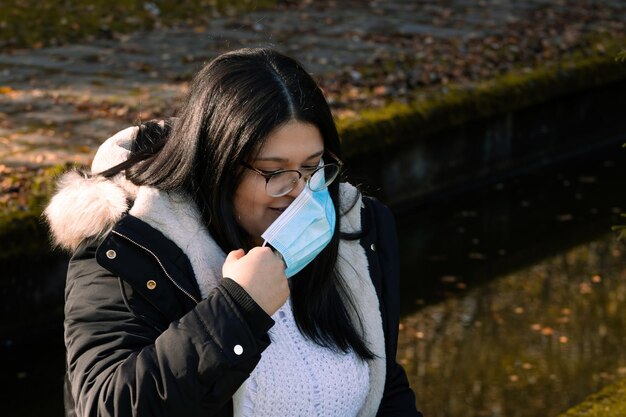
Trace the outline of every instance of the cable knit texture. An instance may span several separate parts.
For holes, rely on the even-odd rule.
[[[236,415],[246,417],[304,416],[309,417],[343,417],[356,416],[363,405],[369,389],[368,365],[353,352],[334,352],[305,339],[298,329],[294,319],[290,301],[287,301],[272,317],[276,323],[270,331],[271,344],[263,354],[262,359],[244,385],[243,403]]]

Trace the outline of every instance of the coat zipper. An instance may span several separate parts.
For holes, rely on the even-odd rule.
[[[151,250],[136,242],[132,239],[114,230],[111,232],[123,238],[137,246],[152,255],[159,265],[164,273],[173,284],[193,301],[198,305],[199,301],[177,283],[171,276],[167,271],[158,257]]]

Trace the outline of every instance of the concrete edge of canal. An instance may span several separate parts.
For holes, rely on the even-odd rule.
[[[618,62],[616,57],[626,46],[626,39],[605,39],[597,41],[593,46],[603,51],[589,50],[586,54],[555,61],[530,69],[515,70],[497,77],[464,87],[449,85],[410,105],[393,103],[381,108],[367,109],[352,117],[337,121],[344,147],[344,154],[347,159],[355,159],[367,155],[375,155],[390,146],[402,146],[416,137],[426,140],[438,132],[480,119],[484,119],[532,106],[569,94],[609,84],[626,78],[626,62]]]

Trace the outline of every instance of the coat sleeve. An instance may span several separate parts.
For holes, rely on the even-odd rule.
[[[395,222],[393,216],[388,208],[373,198],[368,198],[366,203],[369,213],[369,227],[374,229],[367,234],[375,241],[375,254],[374,259],[378,266],[371,269],[375,286],[378,288],[386,340],[386,381],[382,400],[377,415],[381,417],[391,416],[398,417],[419,417],[423,415],[416,410],[416,397],[409,384],[405,370],[396,360],[400,310],[399,269],[399,256]]]
[[[91,253],[70,262],[66,287],[65,320],[65,335],[69,381],[78,416],[205,416],[223,415],[233,394],[249,375],[260,359],[261,352],[270,344],[267,332],[274,323],[269,316],[256,316],[244,311],[236,299],[236,283],[223,283],[213,290],[208,297],[178,319],[161,329],[151,325],[126,304],[123,281],[99,265]],[[151,308],[146,300],[146,310]]]

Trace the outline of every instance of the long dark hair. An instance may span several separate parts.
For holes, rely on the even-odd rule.
[[[250,249],[248,237],[234,217],[233,196],[243,176],[242,162],[248,162],[261,148],[270,132],[285,123],[295,120],[315,125],[322,135],[325,148],[341,158],[341,152],[338,134],[330,109],[320,88],[298,61],[267,48],[237,50],[218,56],[201,69],[191,82],[187,96],[175,117],[160,124],[153,122],[140,127],[130,159],[116,170],[126,169],[126,177],[137,185],[150,185],[166,191],[184,189],[195,200],[201,212],[203,220],[218,245],[226,252],[239,248]],[[293,311],[296,322],[303,334],[320,345],[346,352],[352,348],[362,359],[370,359],[374,356],[359,335],[362,325],[354,304],[335,268],[338,254],[340,221],[336,222],[335,234],[327,247],[305,268],[290,280]],[[328,187],[339,220],[339,181]],[[114,174],[111,170],[104,175]]]

